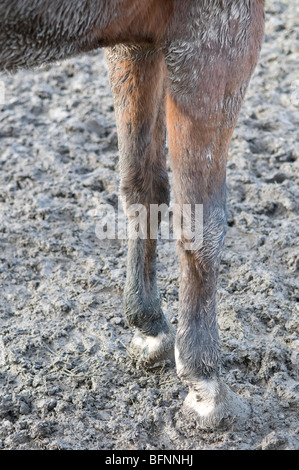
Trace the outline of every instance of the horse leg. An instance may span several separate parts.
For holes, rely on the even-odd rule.
[[[166,164],[165,135],[166,131],[165,118],[165,65],[163,55],[150,47],[120,45],[107,50],[108,68],[114,100],[118,132],[120,157],[121,195],[125,200],[125,207],[129,221],[129,230],[127,276],[124,297],[125,312],[129,325],[136,329],[131,345],[133,350],[146,362],[155,362],[173,356],[174,330],[162,312],[160,297],[156,281],[156,240],[149,225],[150,204],[168,204],[169,196],[169,185]],[[142,234],[139,226],[139,236],[135,237],[136,225],[136,212],[145,210],[145,217]]]
[[[226,211],[225,192],[226,158],[232,133],[235,126],[244,94],[257,59],[263,34],[263,17],[262,2],[256,1],[243,8],[240,1],[240,11],[221,11],[220,3],[213,11],[213,18],[207,18],[207,11],[198,2],[189,14],[181,10],[189,29],[180,23],[181,30],[177,29],[175,40],[169,44],[165,54],[169,75],[169,92],[167,98],[167,118],[170,156],[174,175],[174,191],[177,204],[184,215],[184,205],[189,205],[191,209],[189,220],[193,234],[191,240],[183,233],[178,244],[181,268],[180,281],[180,305],[175,348],[176,365],[178,374],[190,389],[185,401],[185,408],[196,415],[200,424],[205,427],[215,427],[227,414],[243,414],[241,402],[220,379],[219,367],[220,359],[220,348],[216,309],[216,291],[221,251],[226,229]],[[196,219],[196,205],[202,205],[203,223],[201,218]],[[216,24],[218,34],[210,30]],[[228,21],[233,27],[229,28],[222,21]],[[197,29],[191,27],[195,18]],[[222,27],[227,36],[221,35]],[[233,15],[231,23],[229,14]]]

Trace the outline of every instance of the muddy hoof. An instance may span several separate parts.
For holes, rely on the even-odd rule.
[[[143,362],[150,365],[160,362],[164,360],[169,360],[174,361],[174,352],[175,330],[170,324],[168,333],[161,333],[156,336],[147,336],[138,331],[134,335],[131,342],[130,348],[133,355],[137,357],[139,361]]]
[[[251,407],[248,401],[232,392],[224,383],[213,380],[208,381],[204,381],[192,387],[187,396],[184,402],[183,407],[184,412],[196,420],[199,427],[205,429],[214,429],[218,427],[225,428],[232,426],[236,429],[244,427],[251,415]]]

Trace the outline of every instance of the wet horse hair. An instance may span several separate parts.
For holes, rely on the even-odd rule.
[[[167,129],[175,199],[177,206],[191,205],[193,215],[197,204],[203,207],[203,243],[194,243],[192,249],[186,249],[186,240],[183,233],[178,243],[180,266],[179,318],[176,332],[161,310],[161,301],[156,281],[156,237],[129,237],[127,275],[124,297],[125,312],[129,325],[135,329],[131,345],[133,351],[147,364],[174,357],[178,375],[190,389],[184,403],[185,410],[193,414],[202,427],[215,427],[225,418],[246,415],[248,407],[220,379],[220,343],[217,323],[216,302],[217,281],[222,247],[226,229],[226,204],[225,185],[227,152],[246,90],[258,59],[264,32],[264,0],[2,0],[0,4],[0,70],[9,71],[36,66],[105,47],[112,93],[114,98],[120,157],[121,194],[128,206],[139,203],[149,209],[151,205],[169,204],[169,187],[166,159],[165,133]],[[127,212],[130,222],[134,222],[134,214]]]

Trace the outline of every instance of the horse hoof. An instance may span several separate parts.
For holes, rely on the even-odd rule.
[[[169,324],[169,331],[166,333],[162,332],[155,336],[146,335],[137,330],[132,339],[130,347],[132,352],[133,356],[138,357],[138,360],[146,364],[151,365],[162,361],[169,360],[174,361],[174,351],[175,331],[173,327]]]
[[[246,399],[242,398],[233,392],[222,382],[215,380],[204,380],[192,386],[183,404],[183,410],[191,417],[195,419],[200,428],[207,429],[214,429],[218,427],[229,427],[234,426],[235,429],[244,427],[251,415],[251,407],[249,403]]]

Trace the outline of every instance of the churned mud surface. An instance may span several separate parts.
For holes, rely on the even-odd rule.
[[[232,389],[251,403],[253,416],[245,423],[210,432],[200,430],[193,421],[182,414],[181,405],[187,391],[180,382],[171,363],[145,371],[127,351],[131,337],[122,309],[122,292],[124,287],[127,245],[125,240],[100,240],[96,234],[101,215],[101,204],[117,205],[119,184],[117,138],[111,93],[102,51],[34,71],[21,71],[11,76],[0,76],[6,84],[5,100],[0,112],[0,449],[210,449],[299,449],[298,396],[299,323],[298,314],[298,226],[298,166],[299,76],[298,1],[267,1],[267,28],[261,59],[251,84],[230,149],[227,174],[228,188],[228,231],[219,280],[219,322],[222,345],[222,375]],[[179,269],[174,242],[161,242],[159,246],[159,279],[164,309],[173,324],[177,322]]]

